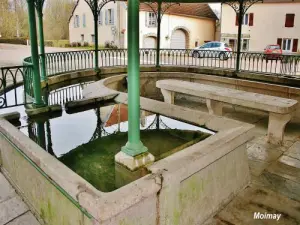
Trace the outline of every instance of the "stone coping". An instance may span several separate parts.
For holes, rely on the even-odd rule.
[[[275,75],[271,75],[260,73],[252,73],[244,71],[236,74],[233,70],[228,70],[220,68],[195,67],[193,66],[165,66],[165,65],[158,68],[154,66],[141,66],[140,69],[141,73],[148,72],[155,72],[162,73],[166,72],[179,73],[188,73],[197,75],[200,74],[204,75],[218,79],[222,79],[226,78],[231,84],[233,79],[235,83],[241,85],[245,82],[252,86],[250,83],[254,85],[259,85],[258,88],[263,86],[266,84],[270,84],[270,86],[265,88],[272,91],[272,88],[280,88],[283,93],[288,91],[283,89],[291,89],[287,92],[293,93],[293,88],[298,87],[297,94],[300,90],[300,79],[296,79],[284,77],[280,77]],[[58,83],[72,79],[79,79],[85,77],[98,76],[96,77],[103,78],[116,74],[120,74],[127,73],[127,67],[121,66],[114,67],[104,67],[100,68],[97,74],[93,69],[62,73],[54,76],[50,76],[47,81],[50,86]],[[46,82],[42,81],[42,87],[46,87]]]
[[[164,180],[180,177],[183,179],[202,169],[243,144],[252,137],[251,131],[254,126],[229,119],[211,115],[179,106],[171,105],[161,102],[145,98],[141,98],[141,108],[150,111],[195,124],[201,125],[219,132],[205,140],[189,147],[162,160],[157,161],[148,168],[152,173],[110,193],[104,193],[96,189],[82,178],[46,152],[34,142],[12,125],[4,119],[0,119],[0,132],[20,149],[31,161],[45,172],[47,176],[64,190],[95,218],[99,222],[108,220],[141,201],[149,196],[156,195],[164,185]],[[117,94],[115,102],[127,104],[127,94],[118,92],[105,86],[110,85],[121,80],[125,76],[115,76],[100,81],[90,85],[87,89],[95,87],[97,90],[96,97],[108,95]],[[88,98],[93,97],[90,92]]]

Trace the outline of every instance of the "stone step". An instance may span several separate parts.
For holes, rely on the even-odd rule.
[[[266,168],[263,172],[254,182],[265,187],[278,192],[285,195],[290,198],[300,201],[300,168],[295,167],[282,162],[283,160],[272,163],[267,169]]]
[[[296,225],[300,223],[300,202],[290,199],[283,195],[268,189],[259,187],[255,185],[251,185],[251,186],[247,188],[236,197],[220,212],[213,218],[207,221],[204,225],[271,225],[275,224],[280,225]],[[274,214],[279,214],[281,215],[278,221],[271,219],[254,219],[254,213],[258,212],[263,214],[267,213]]]

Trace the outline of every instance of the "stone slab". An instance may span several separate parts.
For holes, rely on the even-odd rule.
[[[61,112],[62,110],[62,109],[61,105],[50,105],[52,106],[48,106],[39,108],[35,108],[27,109],[25,110],[28,116],[34,116],[38,115],[45,114],[53,112]]]
[[[214,217],[214,220],[210,221],[210,225],[215,224],[230,224],[253,225],[271,225],[275,224],[286,225],[296,225],[300,223],[300,212],[299,214],[300,203],[296,201],[290,199],[280,194],[273,191],[255,186],[251,186],[246,189],[241,193],[219,213]],[[278,221],[274,220],[254,220],[254,212],[266,213],[277,213],[282,215]]]
[[[9,121],[14,120],[19,120],[20,118],[20,113],[18,112],[12,112],[10,113],[0,114],[0,117],[2,117]]]
[[[259,109],[265,111],[283,114],[288,113],[295,111],[297,107],[298,101],[291,99],[284,98],[244,91],[221,87],[203,84],[189,82],[177,80],[161,80],[156,82],[156,86],[159,88],[180,93],[188,94],[227,103],[244,106],[246,107]]]
[[[16,196],[0,204],[0,225],[5,224],[11,221],[17,217],[23,214],[29,210],[26,204],[23,202],[19,196]]]
[[[252,176],[257,176],[261,175],[261,174],[264,170],[265,169],[270,165],[270,163],[262,161],[256,160],[254,160],[248,159],[249,166],[250,172]]]
[[[271,162],[276,160],[284,153],[278,149],[274,148],[273,147],[273,146],[267,143],[265,144],[261,144],[255,143],[247,149],[248,157],[250,159],[254,160],[258,160],[267,162]]]
[[[5,225],[40,225],[40,224],[37,220],[33,215],[31,212],[28,212],[10,222]]]
[[[83,99],[75,101],[68,102],[65,104],[65,108],[68,110],[73,108],[80,107],[92,104],[97,104],[104,101],[111,100],[118,95],[116,94],[111,94],[109,95],[96,98],[91,98]]]
[[[294,143],[291,147],[291,149],[290,147],[286,153],[285,153],[286,155],[297,159],[300,160],[300,141],[298,141]]]
[[[16,192],[15,191],[3,175],[0,172],[0,204],[5,201],[15,196],[16,196]]]
[[[290,198],[295,200],[300,201],[300,169],[288,165],[277,161],[277,162],[273,163],[266,169],[263,172],[259,177],[254,179],[254,183],[282,194]]]
[[[279,160],[282,163],[286,164],[290,166],[295,167],[299,169],[300,169],[300,160],[296,159],[298,158],[293,158],[285,155],[283,156],[281,156]]]

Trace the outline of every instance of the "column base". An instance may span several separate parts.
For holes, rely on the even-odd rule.
[[[115,155],[115,162],[122,165],[132,171],[134,171],[144,166],[152,164],[155,160],[154,156],[150,153],[149,152],[145,152],[135,156],[131,156],[122,151]]]

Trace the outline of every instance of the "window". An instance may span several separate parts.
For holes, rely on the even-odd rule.
[[[81,34],[81,42],[84,42],[84,34]]]
[[[211,43],[207,43],[203,45],[199,48],[211,48],[212,46],[212,44]]]
[[[254,16],[254,14],[252,13],[248,13],[246,14],[245,14],[242,21],[242,25],[244,25],[253,26]],[[235,25],[238,26],[239,20],[239,14],[236,14],[236,16]]]
[[[114,11],[113,9],[109,9],[105,11],[105,24],[108,25],[114,25]]]
[[[298,51],[298,39],[282,38],[278,38],[277,40],[277,44],[282,48],[283,51],[291,52],[289,51],[296,52]]]
[[[101,10],[98,16],[98,25],[102,25],[103,23],[103,18],[102,20],[103,15],[102,17],[102,12]]]
[[[74,20],[74,28],[78,28],[80,26],[79,15],[75,15]]]
[[[157,21],[156,16],[154,12],[147,12],[146,15],[146,26],[149,27],[156,27],[157,25]]]
[[[249,25],[248,24],[249,19],[248,21],[249,14],[245,14],[243,19],[243,23],[241,24],[245,25]]]
[[[92,43],[95,44],[95,35],[93,33],[91,36]]]
[[[83,26],[85,29],[86,25],[86,16],[87,15],[83,14]]]
[[[294,22],[295,14],[286,14],[285,23],[285,27],[294,27]]]
[[[243,39],[242,42],[242,51],[248,51],[249,49],[249,39]]]
[[[281,48],[277,45],[271,45],[266,48],[274,50],[280,49]]]

